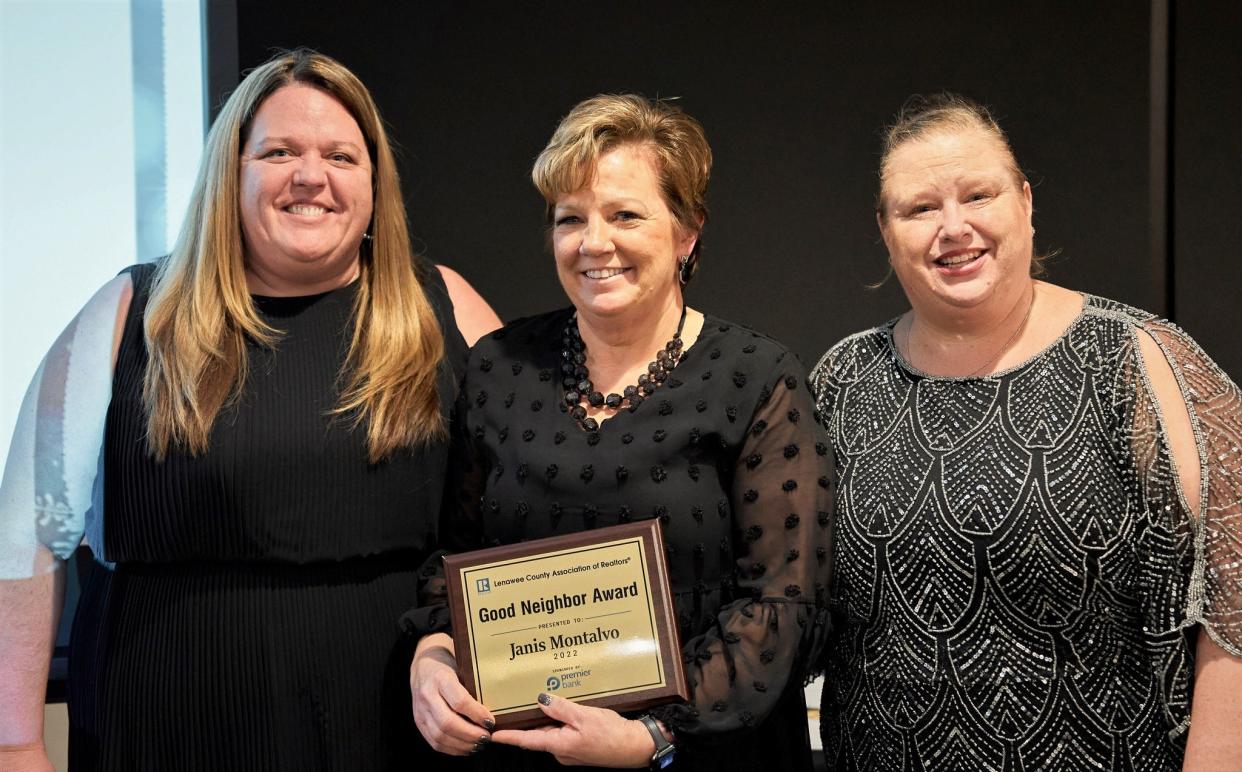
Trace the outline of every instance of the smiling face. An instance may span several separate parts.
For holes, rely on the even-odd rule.
[[[372,171],[365,140],[357,123],[341,103],[324,91],[304,84],[290,84],[277,90],[263,102],[252,121],[240,161],[239,200],[247,268],[268,288],[316,287],[337,277],[352,277],[356,271],[360,244],[372,215]]]
[[[559,280],[579,314],[597,317],[614,317],[629,313],[659,312],[681,294],[676,275],[678,257],[690,253],[697,235],[678,224],[665,202],[652,152],[639,144],[623,144],[601,155],[589,183],[580,190],[558,196],[554,207],[552,240]]]
[[[877,217],[893,268],[915,312],[940,312],[977,307],[990,301],[1004,303],[1024,292],[1029,280],[1033,246],[1031,190],[1028,183],[1016,179],[1011,154],[997,138],[979,128],[944,127],[894,148],[883,170],[882,211]]]

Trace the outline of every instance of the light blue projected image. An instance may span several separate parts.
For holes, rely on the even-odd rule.
[[[19,406],[30,379],[49,346],[88,298],[125,265],[158,257],[170,249],[181,224],[205,135],[204,70],[202,9],[199,0],[1,0],[0,5],[0,459],[6,458]]]

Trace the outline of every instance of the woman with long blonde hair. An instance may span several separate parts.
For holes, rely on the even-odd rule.
[[[54,345],[30,388],[6,468],[0,504],[0,762],[48,769],[41,738],[42,700],[56,619],[62,561],[84,540],[110,566],[84,591],[71,649],[71,756],[75,769],[376,769],[409,765],[420,744],[409,717],[405,669],[411,653],[394,622],[417,590],[417,568],[433,545],[446,463],[446,421],[467,344],[500,321],[461,277],[413,256],[394,161],[379,113],[364,85],[339,62],[307,50],[279,55],[249,74],[227,102],[211,131],[185,223],[172,255],[156,263],[134,266],[102,288]]]

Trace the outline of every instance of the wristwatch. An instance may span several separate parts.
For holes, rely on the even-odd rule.
[[[638,718],[650,733],[655,744],[655,751],[650,760],[649,769],[654,770],[661,770],[667,768],[674,762],[676,749],[675,745],[667,740],[655,718],[648,714]]]

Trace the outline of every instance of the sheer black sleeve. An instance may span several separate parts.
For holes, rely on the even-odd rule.
[[[1184,606],[1169,616],[1181,627],[1199,624],[1219,647],[1235,656],[1242,657],[1242,393],[1229,377],[1182,329],[1169,322],[1153,318],[1142,325],[1164,352],[1178,382],[1194,430],[1200,465],[1199,511],[1186,512],[1185,497],[1178,492],[1180,481],[1169,455],[1150,452],[1145,455],[1152,459],[1144,476],[1152,489],[1162,483],[1164,490],[1150,493],[1148,497],[1165,503],[1174,513],[1176,534],[1189,534],[1194,560],[1181,562],[1185,570],[1177,596],[1184,596]],[[1135,425],[1150,427],[1163,422],[1154,394],[1146,394],[1151,377],[1134,378],[1138,404],[1146,408],[1147,417]]]
[[[452,633],[447,597],[443,557],[448,554],[473,550],[481,548],[483,531],[480,503],[486,476],[485,464],[473,433],[465,424],[466,411],[464,385],[450,414],[450,451],[437,537],[437,548],[427,559],[420,570],[421,578],[418,605],[402,616],[399,623],[405,634],[418,637],[437,632]]]
[[[734,475],[730,498],[734,520],[736,601],[723,606],[709,632],[684,642],[683,649],[692,695],[689,704],[666,706],[652,711],[683,739],[709,741],[712,734],[743,729],[760,723],[771,710],[788,685],[805,678],[827,633],[827,582],[831,561],[831,455],[825,434],[814,418],[814,405],[801,367],[792,355],[785,355],[765,386],[742,447]]]

